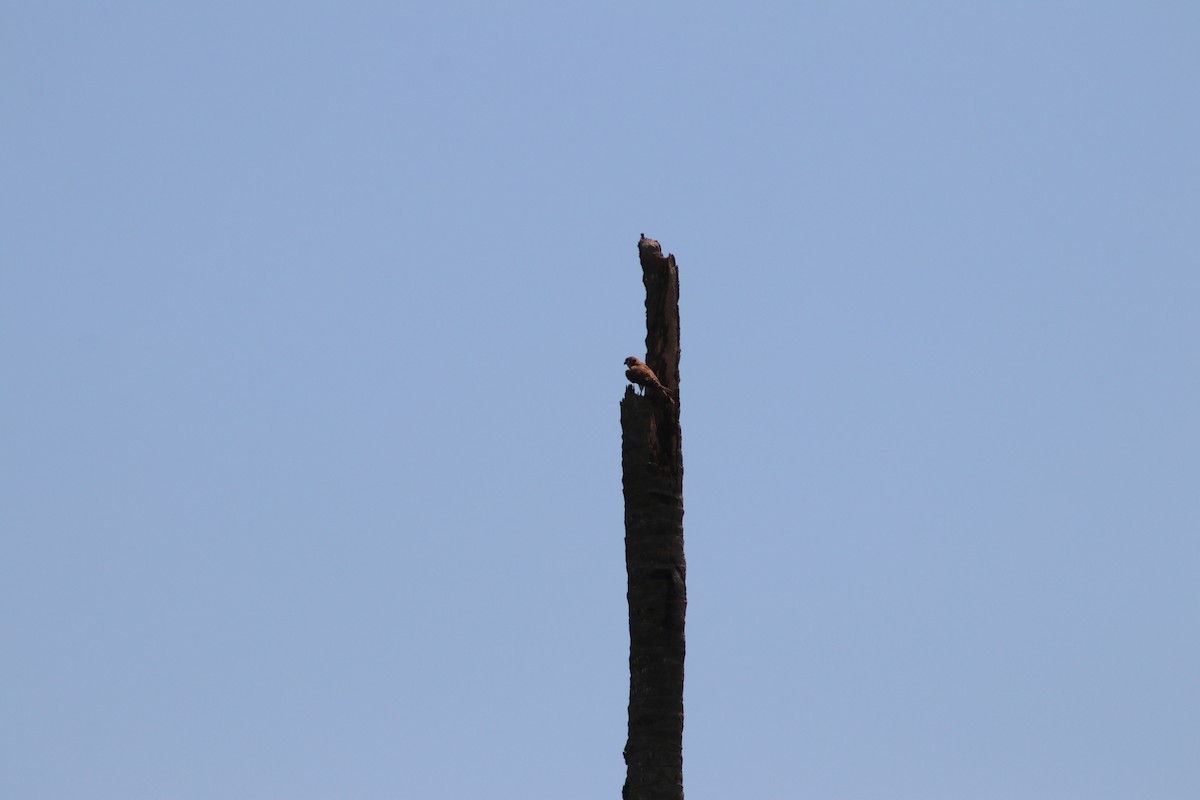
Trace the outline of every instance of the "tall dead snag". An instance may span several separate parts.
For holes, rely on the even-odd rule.
[[[646,293],[647,328],[645,361],[671,395],[647,391],[641,396],[630,386],[621,402],[622,450],[630,636],[630,687],[628,737],[624,752],[628,775],[621,795],[626,800],[683,800],[682,753],[686,591],[683,523],[681,430],[679,421],[680,341],[678,270],[673,255],[664,256],[658,242],[643,237],[638,246]]]

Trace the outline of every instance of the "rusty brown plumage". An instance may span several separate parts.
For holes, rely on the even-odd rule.
[[[629,381],[641,387],[644,395],[648,388],[652,388],[674,406],[675,402],[669,390],[664,387],[655,374],[646,364],[639,359],[631,356],[624,361],[627,367],[626,376]]]

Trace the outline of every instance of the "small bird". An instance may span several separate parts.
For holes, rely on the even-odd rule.
[[[664,387],[655,374],[646,364],[637,358],[630,356],[624,362],[627,367],[626,376],[630,382],[641,387],[643,396],[648,386],[652,387],[674,406],[675,402],[669,390]]]

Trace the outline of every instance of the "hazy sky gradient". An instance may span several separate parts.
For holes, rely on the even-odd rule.
[[[628,679],[618,411],[626,355],[644,355],[643,293],[635,243],[643,230],[679,258],[682,289],[682,410],[689,593],[685,776],[688,798],[871,800],[1178,800],[1200,796],[1200,580],[1200,97],[1200,6],[1193,3],[694,3],[43,2],[0,9],[0,609],[5,655],[0,662],[0,796],[23,800],[304,800],[398,798],[618,798]]]

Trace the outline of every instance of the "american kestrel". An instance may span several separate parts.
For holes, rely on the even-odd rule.
[[[641,387],[643,395],[648,387],[652,388],[663,396],[671,403],[675,402],[669,390],[663,386],[653,371],[643,362],[633,356],[627,358],[624,362],[627,367],[626,376],[629,381]]]

